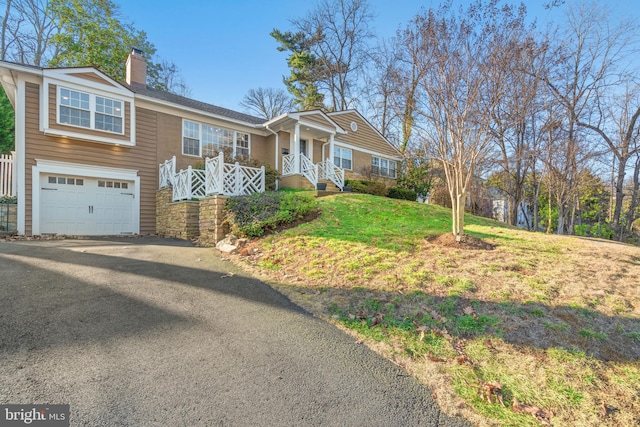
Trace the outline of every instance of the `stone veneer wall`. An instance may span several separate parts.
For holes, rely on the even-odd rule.
[[[17,204],[0,204],[0,232],[15,232],[17,229]]]
[[[172,202],[172,188],[165,188],[157,191],[156,200],[156,233],[162,237],[168,237],[184,239],[192,239],[199,236],[199,202],[195,201],[188,201]]]
[[[201,200],[199,213],[200,223],[199,227],[200,235],[200,244],[204,246],[215,246],[217,242],[224,239],[229,230],[228,224],[224,223],[224,214],[223,210],[226,204],[227,197],[223,196],[213,196]]]
[[[226,204],[227,197],[221,196],[215,196],[206,198],[199,201],[188,201],[172,202],[172,188],[168,187],[157,191],[156,198],[156,232],[159,236],[186,239],[191,239],[199,237],[200,244],[204,246],[213,246],[219,241],[223,239],[228,232],[228,228],[224,221],[223,209]]]

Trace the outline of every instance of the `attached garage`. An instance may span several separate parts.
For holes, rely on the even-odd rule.
[[[138,194],[139,182],[137,171],[40,160],[33,170],[33,234],[96,235],[115,235],[139,233],[139,198]]]

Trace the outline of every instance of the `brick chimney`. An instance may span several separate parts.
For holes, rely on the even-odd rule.
[[[147,77],[146,72],[146,61],[141,50],[136,48],[133,48],[126,61],[126,83],[132,86],[141,86],[146,87],[146,81]]]

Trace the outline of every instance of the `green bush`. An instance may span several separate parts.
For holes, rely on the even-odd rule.
[[[258,237],[268,231],[272,231],[283,225],[295,222],[317,209],[317,204],[313,193],[287,192],[279,192],[270,191],[263,193],[255,193],[249,196],[239,196],[229,197],[225,208],[227,220],[231,226],[232,232],[249,237]]]
[[[4,196],[0,197],[0,204],[17,204],[17,197],[15,196]]]
[[[352,187],[352,191],[356,193],[360,193],[373,195],[380,196],[387,196],[388,191],[384,183],[380,182],[365,180],[345,180],[345,185]]]
[[[417,194],[414,190],[402,188],[393,187],[388,189],[387,197],[397,199],[413,201],[417,201]]]
[[[586,224],[579,224],[581,225],[576,225],[574,228],[574,234],[578,236],[590,236],[591,226],[592,225]]]
[[[606,239],[612,239],[615,234],[615,231],[609,223],[604,223],[600,224],[595,224],[591,229],[591,234],[595,237]]]

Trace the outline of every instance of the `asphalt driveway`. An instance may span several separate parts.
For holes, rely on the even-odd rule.
[[[337,425],[346,426],[463,426],[466,422],[442,415],[427,389],[396,367],[332,326],[305,313],[267,285],[249,277],[221,259],[215,250],[194,247],[188,242],[150,238],[0,242],[0,403],[70,403],[72,425],[111,426],[127,425],[188,426],[214,425],[271,426]]]

